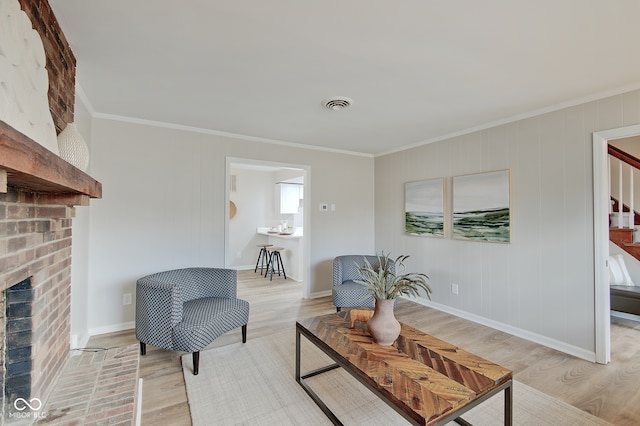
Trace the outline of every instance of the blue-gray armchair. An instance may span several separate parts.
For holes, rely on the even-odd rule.
[[[374,269],[378,268],[380,262],[378,256],[372,255],[343,255],[335,258],[333,262],[333,283],[332,292],[334,304],[339,313],[343,307],[364,307],[375,308],[375,302],[371,292],[363,285],[355,282],[354,280],[360,279],[359,268],[365,264],[365,257]],[[391,271],[395,273],[395,265],[392,259],[389,266]]]
[[[146,354],[146,344],[170,350],[189,352],[193,354],[194,375],[198,375],[199,365],[199,352],[223,334],[235,328],[242,327],[242,342],[246,343],[246,335],[249,312],[249,302],[237,298],[237,271],[232,269],[210,268],[186,268],[156,273],[138,279],[136,289],[136,337],[140,342],[141,356]]]

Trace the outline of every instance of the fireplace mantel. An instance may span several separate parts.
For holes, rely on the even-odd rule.
[[[102,186],[99,182],[4,122],[0,120],[0,192],[7,192],[7,186],[18,190],[37,194],[40,201],[49,204],[72,205],[88,205],[90,198],[102,198]]]

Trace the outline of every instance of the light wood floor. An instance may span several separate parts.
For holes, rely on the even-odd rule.
[[[543,392],[617,425],[640,425],[640,323],[612,318],[612,362],[606,366],[588,362],[508,334],[405,300],[399,300],[396,310],[396,317],[403,322],[513,370],[516,379]],[[276,278],[271,282],[250,271],[239,271],[238,295],[252,304],[248,329],[248,340],[282,331],[293,330],[297,319],[336,312],[330,297],[308,300],[301,299],[302,283]],[[182,354],[147,346],[147,355],[141,357],[140,373],[143,380],[142,425],[191,425],[190,416],[180,359]],[[91,337],[88,346],[105,348],[137,343],[133,330]],[[214,347],[241,342],[239,329],[220,337],[210,347]],[[216,399],[212,393],[212,404]]]

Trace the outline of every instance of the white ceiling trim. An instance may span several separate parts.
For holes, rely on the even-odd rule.
[[[102,113],[95,113],[92,117],[101,119],[125,122],[144,125],[205,134],[256,142],[290,147],[304,149],[336,153],[356,156],[374,158],[373,154],[342,150],[298,143],[274,140],[271,139],[231,133],[196,127],[150,120],[129,117]]]
[[[413,144],[375,154],[375,157],[378,157],[419,147],[425,145],[484,130],[537,116],[590,102],[599,100],[636,90],[640,90],[640,81],[633,84],[610,90],[554,105],[488,123],[448,134]]]
[[[177,124],[95,112],[89,100],[79,84],[76,85],[77,94],[85,105],[92,117],[102,119],[171,129],[212,135],[255,142],[305,149],[364,157],[375,158],[419,147],[425,145],[480,131],[567,108],[617,95],[635,90],[640,90],[640,81],[633,84],[583,97],[577,99],[506,118],[445,135],[375,154],[371,154],[316,146],[238,134]]]

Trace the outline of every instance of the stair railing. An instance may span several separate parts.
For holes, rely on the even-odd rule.
[[[613,212],[613,206],[611,203],[609,209],[610,214],[616,214],[618,221],[618,228],[624,228],[624,195],[626,191],[629,195],[629,200],[628,204],[629,210],[628,223],[628,228],[635,228],[634,182],[634,175],[640,168],[640,160],[632,155],[625,152],[616,147],[608,145],[609,190],[610,200],[612,196],[612,181],[614,178],[612,175],[612,162],[616,162],[618,170],[618,174],[617,178],[619,191],[618,196],[618,201],[617,212]],[[625,188],[623,173],[623,168],[627,168],[629,177],[628,184],[628,188]]]

